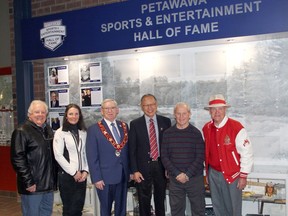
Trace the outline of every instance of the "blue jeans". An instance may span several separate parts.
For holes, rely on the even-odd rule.
[[[21,205],[23,216],[52,216],[54,197],[54,193],[52,192],[47,192],[47,193],[32,195],[25,195],[21,194]]]

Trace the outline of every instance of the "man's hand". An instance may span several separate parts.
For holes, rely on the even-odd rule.
[[[138,183],[141,183],[144,179],[144,178],[140,172],[135,172],[134,175],[134,181]]]
[[[240,190],[242,190],[246,187],[247,183],[247,178],[239,178],[238,185],[237,183],[237,188]]]
[[[104,181],[102,180],[100,181],[99,181],[95,183],[95,187],[100,190],[103,190],[105,185]]]
[[[33,185],[25,189],[28,191],[31,192],[35,192],[36,190],[36,184]]]
[[[178,180],[179,182],[184,184],[185,183],[189,181],[189,177],[184,173],[180,173],[176,178],[177,182]]]

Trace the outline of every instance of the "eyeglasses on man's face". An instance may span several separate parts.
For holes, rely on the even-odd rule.
[[[102,109],[107,112],[108,111],[113,111],[117,109],[117,107],[103,107]]]
[[[151,107],[155,107],[156,105],[156,103],[151,103],[153,104],[142,104],[142,107],[146,108]]]

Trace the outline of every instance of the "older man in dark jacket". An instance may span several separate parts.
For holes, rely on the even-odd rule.
[[[27,121],[13,132],[11,142],[11,162],[17,174],[17,181],[18,191],[21,196],[21,203],[23,216],[48,216],[52,215],[53,205],[53,199],[54,195],[53,192],[56,188],[56,172],[54,158],[52,148],[53,132],[49,125],[46,124],[46,119],[48,111],[47,105],[43,101],[37,100],[32,101],[28,110],[28,117]]]

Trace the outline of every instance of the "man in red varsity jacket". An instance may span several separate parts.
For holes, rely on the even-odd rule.
[[[205,124],[203,128],[203,133],[205,141],[205,161],[206,173],[208,176],[208,181],[210,188],[213,207],[216,216],[242,216],[242,190],[246,187],[248,174],[250,173],[253,165],[253,152],[251,143],[246,131],[240,122],[237,121],[226,116],[226,109],[230,107],[226,102],[224,97],[220,94],[210,96],[209,105],[203,109],[209,110],[212,120]]]

